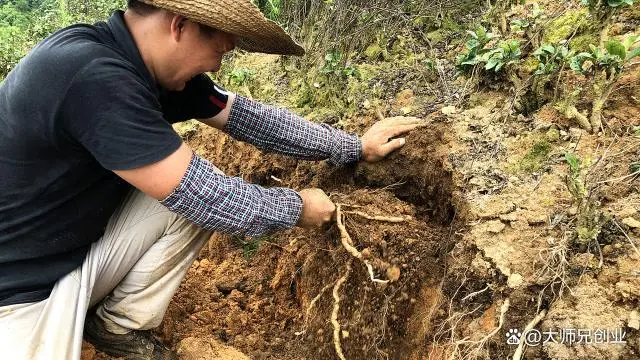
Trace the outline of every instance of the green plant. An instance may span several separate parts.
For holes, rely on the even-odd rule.
[[[325,62],[323,66],[320,71],[323,74],[332,75],[341,77],[359,76],[357,69],[349,64],[350,63],[343,64],[343,58],[342,53],[336,50],[334,50],[327,53],[324,58]]]
[[[271,239],[267,236],[263,236],[259,237],[255,237],[247,238],[235,237],[235,239],[239,244],[242,249],[243,257],[248,261],[252,259],[258,251],[262,243]]]
[[[542,8],[536,3],[532,4],[532,5],[530,14],[524,19],[517,19],[511,20],[510,24],[510,28],[512,32],[519,33],[524,33],[531,42],[532,47],[535,48],[539,47],[540,41],[541,33],[540,29],[542,25],[539,20],[544,18],[544,12]]]
[[[590,12],[597,15],[598,20],[603,20],[605,17],[610,16],[617,10],[621,7],[626,6],[631,6],[634,4],[634,0],[581,0],[581,3],[589,8]]]
[[[228,72],[225,74],[228,79],[229,83],[230,83],[236,86],[244,86],[248,82],[254,78],[256,74],[254,71],[248,69],[242,68],[238,68]]]
[[[493,40],[500,36],[488,31],[482,26],[478,26],[475,31],[466,30],[471,37],[466,43],[465,46],[467,51],[457,56],[456,61],[456,67],[458,71],[456,76],[463,74],[469,75],[473,70],[481,61],[481,56],[492,50],[485,47]]]
[[[619,12],[622,7],[634,5],[634,0],[581,0],[582,5],[588,6],[589,10],[595,21],[602,29],[600,36],[600,44],[602,47],[608,36],[608,32],[609,28],[614,21],[615,17]]]
[[[253,2],[261,11],[267,18],[274,21],[278,21],[280,18],[283,5],[281,0],[252,0]]]
[[[557,46],[546,44],[540,47],[532,54],[538,62],[538,65],[533,75],[548,75],[557,73],[563,64],[571,57],[571,53],[566,46]]]
[[[486,63],[485,66],[485,70],[489,70],[493,69],[497,74],[503,67],[517,63],[521,58],[520,40],[508,40],[500,43],[497,48],[492,49],[481,58],[481,61]]]
[[[591,79],[594,96],[590,121],[591,129],[586,129],[596,131],[602,128],[602,111],[605,103],[609,97],[626,66],[635,58],[640,56],[640,46],[634,46],[640,39],[638,36],[629,36],[622,41],[614,40],[610,40],[605,43],[605,48],[597,47],[594,45],[590,45],[590,51],[580,53],[572,57],[570,63],[571,69],[586,76]]]

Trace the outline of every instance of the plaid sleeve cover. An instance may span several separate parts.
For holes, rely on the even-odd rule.
[[[250,143],[264,151],[270,151],[306,160],[321,160],[328,159],[332,164],[339,165],[359,161],[362,147],[360,139],[356,136],[334,128],[326,124],[318,124],[310,122],[286,110],[258,103],[238,95],[232,107],[225,131],[230,135],[238,140]]]
[[[184,177],[174,191],[165,199],[161,201],[164,206],[206,229],[230,234],[254,236],[264,235],[279,230],[293,227],[298,223],[302,208],[302,199],[294,190],[283,188],[266,188],[246,183],[240,178],[226,176],[217,172],[208,161],[194,155]]]

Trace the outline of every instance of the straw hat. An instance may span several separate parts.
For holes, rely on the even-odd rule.
[[[238,47],[251,52],[256,52],[285,55],[304,55],[304,49],[298,44],[276,23],[264,17],[260,10],[248,0],[140,0],[143,2],[172,12],[186,17],[197,22],[238,36]]]

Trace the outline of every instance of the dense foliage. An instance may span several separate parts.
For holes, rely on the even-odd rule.
[[[125,0],[110,1],[102,0],[7,0],[0,0],[0,79],[5,77],[8,73],[18,62],[35,44],[54,31],[58,29],[77,22],[92,23],[106,18],[116,9],[125,7]]]

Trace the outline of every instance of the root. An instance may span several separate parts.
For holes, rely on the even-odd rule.
[[[385,222],[398,223],[405,222],[411,220],[410,216],[401,217],[379,216],[374,216],[358,211],[346,211],[343,213],[348,214],[350,214],[357,215],[366,219],[371,220]]]
[[[351,262],[347,263],[347,268],[344,275],[334,284],[332,295],[333,293],[334,303],[333,310],[331,316],[331,322],[334,328],[333,335],[333,341],[335,350],[338,356],[342,360],[346,360],[342,350],[340,335],[341,337],[341,327],[338,321],[339,308],[340,299],[339,290],[343,283],[347,280],[351,270]]]
[[[317,302],[322,296],[332,285],[333,284],[328,284],[322,289],[321,289],[317,296],[311,301],[306,311],[305,316],[305,320],[302,331],[296,332],[295,331],[295,335],[298,336],[302,335],[306,333],[306,331],[311,310],[312,310]]]
[[[363,262],[370,276],[371,282],[382,284],[386,284],[392,281],[395,281],[399,278],[400,272],[398,267],[392,266],[384,261],[379,259],[374,259],[370,262],[363,254],[354,247],[353,241],[347,231],[343,221],[342,205],[338,204],[336,207],[337,225],[341,235],[341,242],[344,248],[355,258]],[[386,271],[389,278],[389,280],[383,280],[375,278],[374,269],[374,265],[379,270]]]
[[[523,334],[525,334],[529,331],[533,329],[546,315],[546,309],[544,309],[529,323],[528,323],[523,331]],[[521,338],[518,346],[512,358],[512,360],[520,360],[523,354],[524,349],[525,341]]]
[[[595,131],[594,130],[590,121],[587,117],[578,111],[575,106],[568,106],[563,114],[570,120],[575,120],[581,127],[589,132]]]
[[[498,326],[488,334],[479,340],[471,340],[467,337],[459,340],[452,340],[450,345],[448,346],[449,360],[459,359],[464,360],[480,359],[482,353],[486,350],[487,342],[503,328],[506,313],[509,309],[510,303],[509,299],[507,298],[500,307],[500,314]],[[451,328],[447,331],[453,336],[455,336],[455,330],[458,324],[462,319],[470,314],[474,313],[481,307],[478,307],[471,311],[463,314],[456,313],[448,318],[443,324],[450,324]]]

